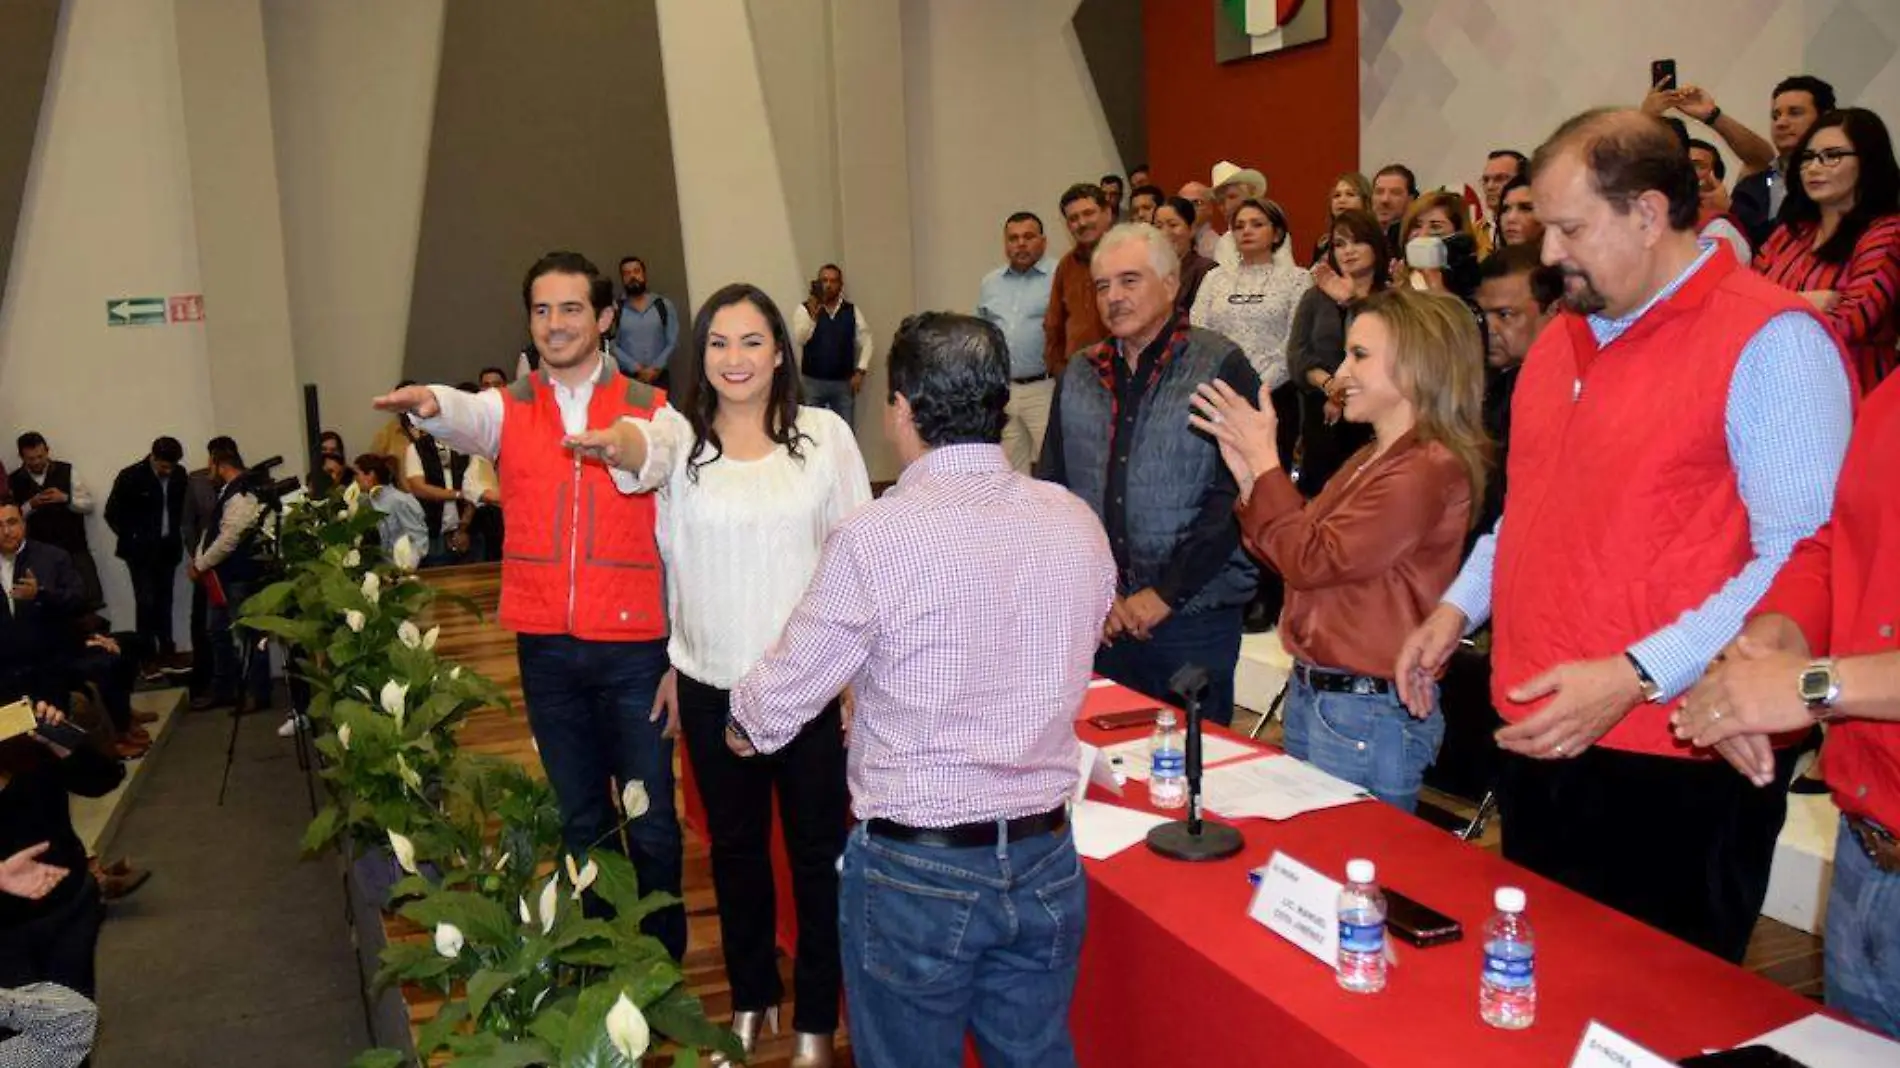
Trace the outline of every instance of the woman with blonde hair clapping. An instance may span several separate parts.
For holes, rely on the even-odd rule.
[[[1371,426],[1374,439],[1353,455],[1313,501],[1306,503],[1285,470],[1273,409],[1264,390],[1257,404],[1221,383],[1200,386],[1191,423],[1214,438],[1242,489],[1238,510],[1245,546],[1284,577],[1287,593],[1278,633],[1296,665],[1285,708],[1287,751],[1408,811],[1415,807],[1424,771],[1434,760],[1445,729],[1439,710],[1414,718],[1402,705],[1390,673],[1404,639],[1430,612],[1457,573],[1465,537],[1482,494],[1491,452],[1481,424],[1484,360],[1474,319],[1462,303],[1450,297],[1397,288],[1367,296],[1351,320],[1338,384],[1346,420]]]

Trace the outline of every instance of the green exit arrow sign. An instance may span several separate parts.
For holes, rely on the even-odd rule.
[[[167,321],[166,302],[163,297],[124,297],[106,300],[107,321],[109,326],[150,325],[163,324]]]

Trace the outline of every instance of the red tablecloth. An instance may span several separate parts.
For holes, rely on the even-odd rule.
[[[1726,1047],[1816,1011],[1815,1005],[1752,974],[1531,874],[1414,817],[1372,801],[1282,821],[1241,820],[1246,847],[1236,858],[1202,865],[1167,861],[1138,846],[1105,861],[1087,861],[1090,917],[1071,1021],[1081,1063],[1096,1068],[1176,1064],[1227,1064],[1237,1056],[1303,1066],[1565,1066],[1591,1018],[1670,1058]],[[1249,872],[1277,849],[1339,879],[1349,857],[1374,859],[1381,881],[1460,921],[1467,934],[1462,942],[1423,950],[1398,942],[1399,963],[1380,995],[1356,995],[1340,990],[1325,967],[1248,917]],[[1492,893],[1500,884],[1523,887],[1538,946],[1539,1019],[1530,1030],[1511,1033],[1488,1028],[1478,1017],[1479,930],[1492,911]],[[1102,732],[1080,721],[1091,715],[1151,706],[1154,701],[1116,686],[1089,690],[1076,730],[1089,743],[1110,744],[1140,736],[1136,731]],[[774,831],[780,942],[790,952],[796,931],[781,835]],[[686,821],[703,832],[703,810],[685,761],[681,762]],[[1145,785],[1132,782],[1119,800],[1091,788],[1098,799],[1145,806]]]
[[[1072,1019],[1081,1064],[1108,1068],[1133,1065],[1227,1063],[1237,1054],[1297,1065],[1399,1066],[1566,1065],[1592,1018],[1670,1058],[1734,1044],[1813,1012],[1817,1006],[1744,970],[1566,890],[1389,806],[1367,801],[1282,822],[1241,820],[1246,847],[1235,858],[1203,865],[1168,861],[1139,846],[1101,862],[1089,861],[1090,917]],[[1265,863],[1276,848],[1338,879],[1352,856],[1375,860],[1381,881],[1460,921],[1465,940],[1424,950],[1397,942],[1399,962],[1380,995],[1356,995],[1340,990],[1324,966],[1248,917],[1249,870]],[[1515,1033],[1491,1029],[1478,1019],[1479,933],[1500,884],[1523,887],[1538,946],[1539,1015],[1533,1028]],[[1083,716],[1151,702],[1111,690],[1092,690]],[[1078,722],[1081,738],[1101,745],[1128,739],[1129,732],[1105,733]],[[1120,804],[1145,805],[1145,785],[1131,782]]]

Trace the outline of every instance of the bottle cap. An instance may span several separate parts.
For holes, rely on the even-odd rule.
[[[1526,906],[1526,896],[1524,891],[1518,887],[1499,887],[1494,894],[1494,905],[1500,912],[1519,913],[1523,912]]]
[[[1367,859],[1355,859],[1349,861],[1346,867],[1347,880],[1354,883],[1367,884],[1374,882],[1376,873],[1374,863]]]
[[[1175,725],[1177,721],[1173,710],[1168,708],[1164,708],[1158,711],[1156,718],[1156,726],[1171,727]]]

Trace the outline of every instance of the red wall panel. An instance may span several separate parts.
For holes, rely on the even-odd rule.
[[[1211,165],[1222,158],[1261,170],[1269,180],[1269,195],[1288,211],[1294,233],[1296,259],[1304,262],[1326,218],[1326,199],[1335,176],[1357,166],[1359,144],[1358,0],[1328,0],[1328,39],[1281,53],[1223,65],[1214,61],[1213,4],[1207,0],[1148,0],[1144,7],[1146,118],[1150,157],[1157,178],[1172,193],[1189,180],[1207,181]]]

